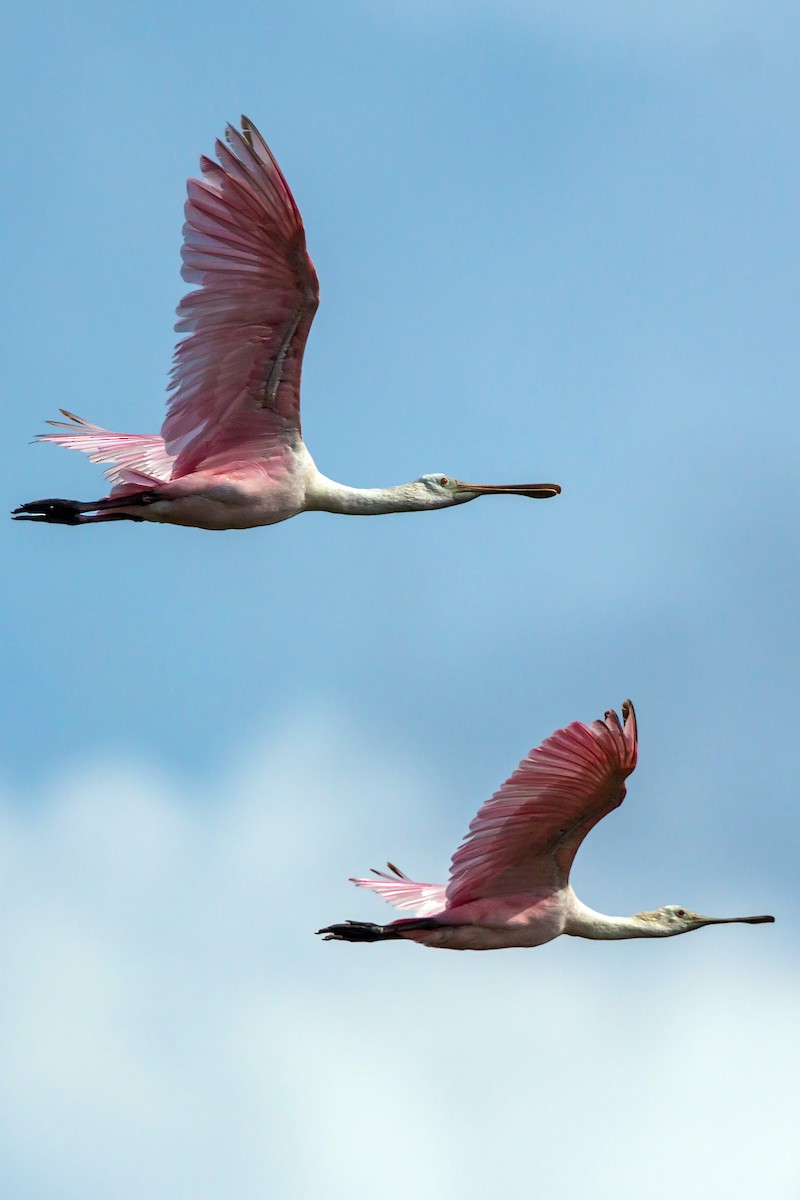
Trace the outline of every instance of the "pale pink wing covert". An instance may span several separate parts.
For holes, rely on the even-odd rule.
[[[349,881],[360,887],[373,891],[390,904],[402,911],[410,911],[421,917],[433,916],[443,911],[446,904],[445,896],[446,886],[440,884],[420,883],[410,879],[391,864],[387,864],[392,874],[373,869],[374,878],[351,878]]]
[[[62,408],[65,421],[48,421],[47,423],[62,432],[39,435],[37,440],[52,443],[87,454],[92,462],[114,464],[104,470],[105,476],[115,485],[135,484],[141,486],[149,486],[158,481],[166,481],[171,478],[174,459],[167,453],[161,435],[144,435],[113,432],[85,420]]]
[[[168,453],[178,455],[173,474],[176,479],[202,466],[209,468],[228,462],[269,458],[277,444],[296,441],[300,435],[300,382],[303,351],[319,299],[318,281],[307,248],[302,219],[280,168],[255,126],[243,116],[241,132],[228,125],[225,133],[228,146],[216,141],[217,163],[201,157],[202,178],[187,181],[182,274],[186,281],[200,285],[179,304],[176,331],[188,333],[176,346],[170,384],[171,395],[162,432]]]
[[[476,899],[516,894],[540,887],[560,887],[567,883],[574,856],[586,835],[602,818],[623,802],[626,778],[635,768],[637,757],[637,731],[633,705],[627,700],[622,707],[624,727],[613,710],[590,725],[576,722],[560,730],[531,751],[501,788],[485,803],[471,823],[466,838],[452,858],[450,880],[447,887],[448,909]]]

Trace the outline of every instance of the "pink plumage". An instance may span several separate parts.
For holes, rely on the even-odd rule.
[[[514,493],[543,499],[561,490],[553,484],[495,486],[464,484],[437,473],[395,488],[365,489],[344,487],[319,472],[301,437],[300,386],[304,348],[319,300],[318,280],[308,252],[302,218],[277,162],[255,126],[243,116],[240,130],[227,127],[226,142],[216,141],[217,161],[201,158],[202,179],[189,179],[183,231],[183,278],[196,287],[180,302],[176,330],[185,335],[175,348],[167,413],[160,435],[114,433],[62,410],[65,420],[40,440],[84,452],[95,462],[111,463],[105,473],[114,486],[111,495],[92,502],[52,499],[29,502],[13,512],[17,519],[73,525],[112,520],[152,521],[214,529],[247,528],[279,522],[309,509],[363,515],[450,507],[490,493]]]
[[[481,808],[470,824],[466,840],[453,856],[447,893],[448,905],[453,906],[477,899],[511,894],[528,885],[555,887],[566,885],[575,854],[586,835],[604,816],[622,803],[625,795],[625,781],[636,766],[638,747],[636,720],[631,703],[623,705],[624,729],[614,711],[588,725],[575,722],[553,734],[524,758],[517,769]]]
[[[200,287],[186,296],[178,308],[177,330],[189,334],[176,347],[170,387],[173,393],[162,433],[168,452],[178,454],[173,477],[185,475],[214,459],[227,463],[236,459],[258,459],[283,437],[289,444],[300,435],[300,378],[304,348],[319,301],[319,285],[307,248],[302,219],[281,170],[255,126],[243,117],[241,134],[230,126],[225,133],[231,149],[217,141],[218,164],[205,157],[201,158],[202,180],[189,180],[185,215],[182,277]]]
[[[351,878],[350,882],[373,891],[399,910],[410,911],[422,917],[442,912],[446,906],[446,885],[423,883],[412,881],[391,864],[387,864],[391,873],[382,872],[373,868],[374,878]]]
[[[607,917],[590,909],[578,900],[568,881],[573,860],[586,835],[602,818],[622,803],[626,793],[625,781],[636,766],[638,750],[637,724],[632,704],[628,700],[622,705],[623,723],[612,710],[588,725],[576,722],[560,730],[530,752],[515,771],[483,806],[470,824],[468,834],[452,858],[448,884],[415,883],[389,863],[389,873],[373,872],[376,878],[355,878],[353,884],[373,891],[399,909],[416,913],[415,917],[380,926],[365,922],[343,922],[318,930],[328,940],[359,941],[410,940],[433,947],[480,950],[541,945],[563,934],[593,939],[612,939],[673,936],[708,924],[772,922],[772,916],[721,919],[705,917],[675,905],[626,917]]]
[[[114,433],[80,418],[66,410],[60,410],[66,421],[49,421],[48,424],[66,432],[41,435],[38,440],[52,443],[83,452],[95,463],[112,463],[103,473],[114,484],[138,483],[147,487],[158,481],[167,481],[171,478],[174,459],[167,451],[162,437],[158,435],[142,435]]]

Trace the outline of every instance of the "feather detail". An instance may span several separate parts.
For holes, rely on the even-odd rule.
[[[113,463],[103,473],[114,485],[135,484],[150,486],[156,482],[165,482],[171,478],[174,457],[168,454],[160,435],[147,435],[115,433],[87,421],[66,410],[60,409],[65,421],[47,421],[49,425],[64,432],[39,435],[37,440],[54,444],[85,453],[93,463]]]
[[[381,898],[401,911],[410,911],[421,917],[434,916],[445,909],[445,886],[427,883],[419,883],[411,880],[390,863],[386,863],[393,875],[372,869],[375,879],[350,878],[350,882],[377,893]]]
[[[505,783],[483,806],[470,824],[468,834],[452,859],[447,895],[448,908],[482,898],[509,895],[539,886],[556,888],[566,886],[574,857],[585,836],[605,815],[623,802],[626,778],[635,768],[637,757],[637,731],[633,708],[628,700],[623,706],[624,728],[614,711],[606,712],[604,720],[586,725],[576,722],[560,730],[531,751]]]
[[[294,442],[300,438],[300,374],[305,343],[320,298],[317,278],[307,251],[302,219],[281,170],[255,126],[243,116],[241,132],[228,125],[225,141],[215,143],[218,162],[201,157],[202,179],[188,180],[182,255],[184,280],[200,285],[180,302],[176,330],[187,335],[176,346],[169,388],[171,395],[162,432],[167,449],[176,456],[175,479],[210,463],[266,458],[277,441]]]

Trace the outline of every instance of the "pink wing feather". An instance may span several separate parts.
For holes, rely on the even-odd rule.
[[[106,462],[115,464],[105,470],[106,477],[116,485],[135,484],[148,487],[156,482],[170,480],[174,458],[166,452],[163,440],[159,435],[142,435],[111,432],[62,409],[62,414],[67,420],[62,422],[48,421],[49,425],[66,432],[40,435],[38,440],[55,444],[85,453],[94,464]]]
[[[450,879],[446,892],[448,909],[479,899],[520,893],[537,886],[558,887],[566,885],[574,857],[585,836],[602,818],[623,802],[626,778],[635,768],[637,757],[637,730],[633,705],[627,700],[622,707],[624,728],[613,710],[589,726],[576,722],[558,731],[531,752],[499,790],[483,805],[470,825],[467,837],[452,858]]]
[[[373,869],[374,879],[366,878],[351,878],[349,882],[376,892],[380,897],[400,910],[411,911],[420,917],[433,916],[443,911],[446,905],[445,896],[446,886],[442,885],[414,882],[390,864],[386,864],[394,874],[387,874]]]
[[[241,133],[229,125],[226,131],[227,146],[216,142],[218,164],[205,157],[201,159],[202,180],[189,179],[183,251],[183,278],[200,286],[181,301],[176,329],[189,334],[176,347],[170,385],[171,395],[162,433],[168,451],[178,457],[172,475],[177,478],[199,468],[268,457],[277,442],[294,442],[300,437],[300,381],[303,351],[319,299],[318,281],[308,253],[302,219],[281,170],[255,126],[243,116]]]

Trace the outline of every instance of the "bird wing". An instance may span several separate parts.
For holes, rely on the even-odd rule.
[[[443,885],[416,882],[411,880],[391,864],[386,863],[392,874],[371,869],[375,878],[351,878],[350,882],[373,891],[399,910],[411,911],[421,917],[432,916],[442,912],[446,905],[445,894],[447,888]]]
[[[576,722],[557,732],[531,751],[501,788],[483,805],[469,827],[469,833],[453,857],[447,893],[448,908],[480,898],[517,894],[537,886],[560,887],[567,883],[574,856],[586,835],[605,815],[621,804],[625,794],[625,779],[635,768],[637,757],[637,731],[633,705],[627,700],[622,707],[624,727],[613,710],[589,726]]]
[[[158,435],[143,435],[112,432],[61,409],[65,421],[50,421],[46,423],[63,432],[40,435],[38,440],[55,444],[87,454],[92,462],[114,464],[103,472],[114,485],[133,483],[148,485],[158,481],[166,481],[171,478],[174,458],[166,452],[163,439]]]
[[[303,351],[319,298],[318,280],[309,256],[301,216],[278,164],[255,126],[243,116],[242,130],[226,127],[227,146],[216,141],[217,162],[201,157],[202,179],[188,179],[184,230],[182,278],[199,286],[179,303],[176,330],[188,334],[176,346],[169,388],[172,393],[162,431],[168,452],[178,456],[173,475],[177,478],[198,468],[266,457],[277,442],[300,438],[300,382]]]

